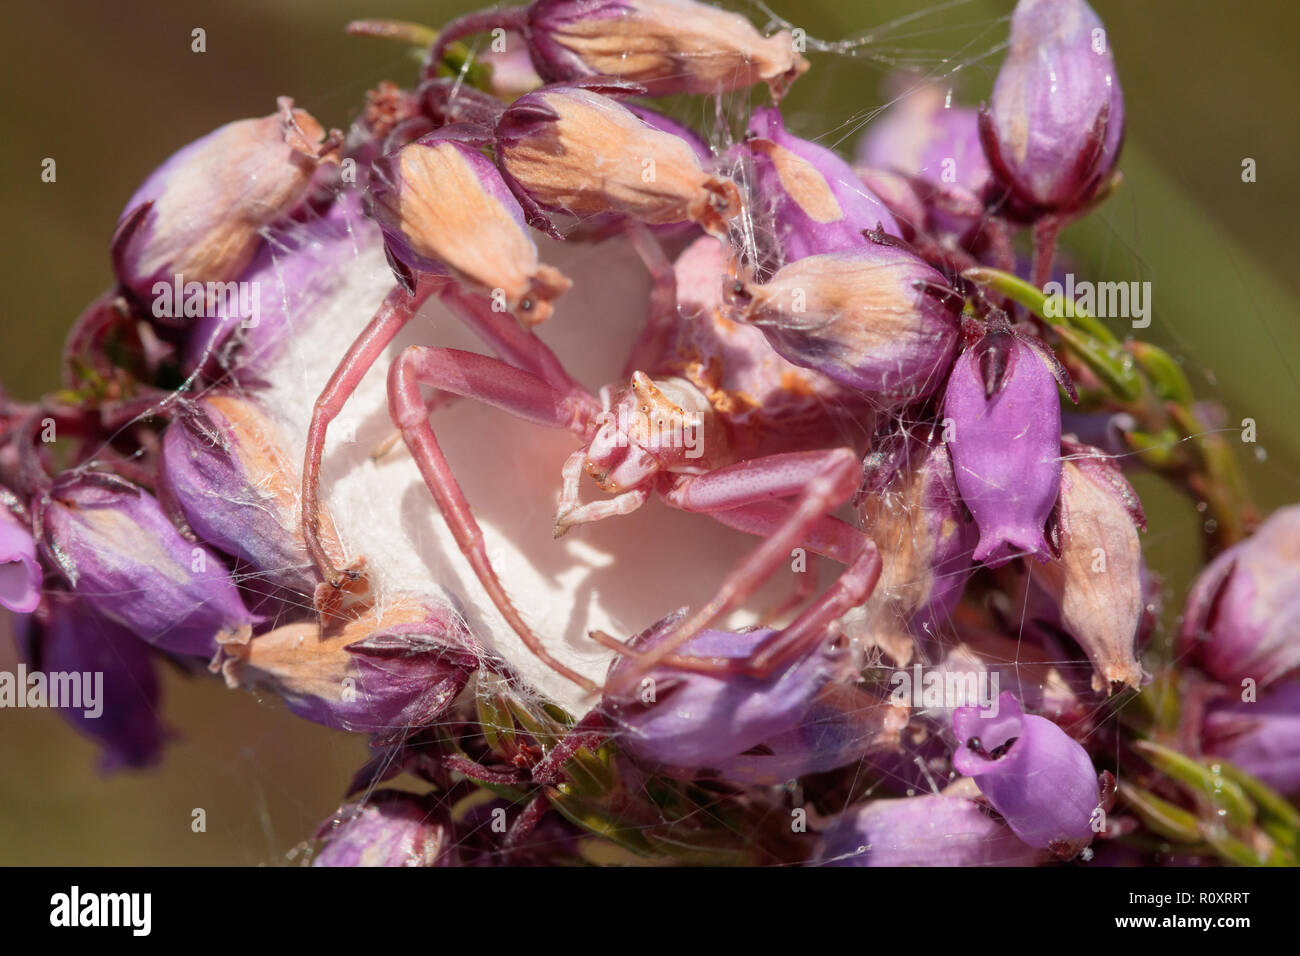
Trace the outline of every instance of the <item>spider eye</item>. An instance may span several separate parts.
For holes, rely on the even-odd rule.
[[[980,738],[972,736],[966,742],[966,746],[970,751],[979,752],[982,750],[982,744]]]
[[[526,297],[520,301],[519,305],[520,311],[529,312],[534,309],[534,303],[532,299]]]

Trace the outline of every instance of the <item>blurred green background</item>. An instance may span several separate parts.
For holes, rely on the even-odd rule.
[[[111,282],[106,244],[124,201],[148,172],[176,148],[228,120],[272,112],[275,95],[289,94],[326,124],[344,127],[367,89],[383,78],[409,83],[416,67],[402,48],[376,40],[347,38],[341,27],[357,17],[395,17],[437,25],[471,8],[468,0],[225,0],[45,0],[0,6],[0,33],[10,39],[1,60],[5,146],[0,152],[0,194],[5,212],[0,273],[6,292],[0,329],[0,380],[12,394],[31,398],[56,385],[61,338],[80,309]],[[1152,281],[1155,321],[1146,334],[1196,371],[1203,392],[1228,406],[1230,422],[1256,418],[1260,445],[1243,449],[1248,482],[1265,510],[1300,498],[1300,329],[1293,297],[1300,293],[1300,176],[1300,73],[1294,53],[1300,6],[1281,0],[1227,4],[1205,0],[1094,0],[1117,56],[1127,106],[1126,187],[1090,220],[1066,233],[1080,274]],[[301,722],[275,703],[168,674],[167,717],[180,734],[160,771],[105,780],[94,773],[95,752],[49,712],[0,710],[0,864],[282,864],[337,803],[343,786],[366,755],[364,741]],[[791,129],[850,150],[859,125],[879,106],[882,80],[898,65],[954,73],[957,96],[976,102],[986,94],[1000,59],[1012,2],[870,3],[772,0],[776,10],[819,39],[870,36],[851,56],[819,54],[786,103]],[[1146,540],[1148,559],[1180,596],[1197,559],[1194,511],[1151,479],[1138,478],[1152,526]],[[43,158],[57,160],[57,183],[40,182]],[[191,811],[206,809],[207,833],[191,833]],[[191,53],[191,29],[206,30],[207,52]],[[1245,157],[1257,160],[1258,182],[1240,181]],[[10,643],[0,636],[0,670],[14,667]]]

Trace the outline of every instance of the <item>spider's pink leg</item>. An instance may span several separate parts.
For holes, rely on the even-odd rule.
[[[704,670],[719,670],[722,662],[676,656],[674,652],[720,616],[735,608],[752,594],[831,511],[851,498],[860,482],[860,461],[855,453],[847,448],[818,452],[794,453],[740,463],[706,475],[680,479],[665,496],[673,504],[694,506],[687,510],[722,511],[758,504],[782,495],[798,495],[782,523],[727,577],[713,598],[683,621],[649,652],[628,654],[639,664],[607,685],[606,693],[615,693],[640,679],[649,668],[673,655],[673,666]],[[835,619],[826,615],[860,588],[860,582],[875,580],[860,563],[870,553],[867,537],[859,534],[860,549],[845,575],[852,578],[835,586],[793,624],[804,637],[818,621]]]
[[[676,273],[658,241],[646,226],[640,223],[630,223],[626,228],[626,233],[633,247],[650,273],[653,283],[646,322],[641,331],[624,367],[623,376],[628,378],[636,369],[657,367],[678,318]]]
[[[779,532],[790,518],[794,505],[788,500],[800,496],[807,485],[826,469],[828,460],[844,460],[855,454],[846,448],[829,451],[811,451],[777,454],[739,462],[699,476],[680,476],[662,496],[667,503],[682,510],[706,514],[723,524],[754,535],[769,537]],[[801,545],[814,552],[846,565],[855,559],[861,549],[862,531],[832,516],[824,515],[809,528]],[[827,512],[842,503],[838,500]]]
[[[327,585],[338,590],[349,580],[354,581],[360,577],[360,564],[340,572],[321,544],[319,488],[320,469],[328,426],[339,413],[378,357],[436,289],[436,283],[421,283],[413,295],[396,286],[388,294],[373,318],[348,349],[315,402],[307,436],[302,480],[303,530],[306,546]]]
[[[467,291],[450,282],[441,292],[440,300],[503,360],[541,378],[559,390],[567,392],[580,387],[565,371],[560,361],[546,344],[530,331],[521,328],[517,320],[510,313],[494,311],[488,299],[480,294]]]
[[[509,597],[488,558],[482,532],[439,445],[427,415],[419,386],[425,385],[481,401],[538,424],[568,429],[585,436],[600,407],[593,396],[577,387],[563,392],[538,376],[490,358],[458,350],[414,346],[406,349],[391,368],[388,381],[390,412],[460,548],[498,610],[533,654],[553,669],[590,692],[598,689],[597,685],[554,658],[528,626]]]
[[[488,300],[479,294],[465,290],[455,283],[447,283],[440,292],[440,301],[503,360],[517,367],[536,374],[564,391],[576,386],[552,351],[530,331],[522,329],[515,318],[508,313],[493,310]],[[426,407],[430,413],[453,403],[459,397],[448,393],[435,393],[426,400]],[[401,432],[395,431],[379,444],[370,456],[375,459],[385,457],[401,439]]]

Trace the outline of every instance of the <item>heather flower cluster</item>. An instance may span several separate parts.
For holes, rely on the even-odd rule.
[[[77,319],[67,339],[63,386],[32,404],[0,395],[0,603],[17,615],[20,650],[32,670],[103,672],[103,718],[66,707],[67,720],[102,747],[104,769],[149,767],[175,733],[160,718],[160,665],[278,697],[299,718],[367,737],[373,754],[315,837],[317,865],[501,865],[599,861],[890,866],[1202,861],[1295,864],[1300,842],[1300,505],[1260,521],[1242,490],[1232,455],[1173,358],[1049,294],[1060,231],[1119,190],[1125,106],[1108,33],[1084,0],[1019,0],[990,100],[979,107],[920,79],[865,131],[852,159],[803,136],[781,101],[809,66],[801,31],[762,32],[741,15],[691,0],[541,0],[465,16],[437,32],[415,24],[362,20],[349,30],[424,48],[420,75],[373,90],[349,131],[328,130],[286,96],[269,116],[233,122],[173,153],[126,202],[109,249],[117,283]],[[1206,508],[1206,564],[1170,637],[1161,625],[1163,586],[1143,558],[1144,512],[1125,471],[1159,473]],[[509,465],[549,499],[539,546],[531,508],[482,509],[503,476],[505,430],[475,436],[488,465],[466,471],[452,428],[476,407],[550,438],[544,454],[514,444]],[[669,115],[663,97],[722,97],[740,121],[708,138]],[[699,534],[677,559],[647,558],[657,521]],[[599,547],[632,596],[584,583]],[[356,408],[388,407],[373,444],[351,433]],[[622,374],[591,382],[590,353],[604,347]],[[452,324],[477,339],[482,352],[432,342]],[[674,593],[683,573],[708,583],[698,601]],[[386,785],[401,772],[423,782],[419,792]]]

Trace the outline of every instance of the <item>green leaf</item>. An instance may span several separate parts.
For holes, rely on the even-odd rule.
[[[1192,844],[1201,842],[1202,836],[1198,821],[1195,815],[1143,789],[1121,782],[1118,786],[1118,794],[1152,831],[1176,842]]]
[[[1135,741],[1133,747],[1154,766],[1172,779],[1182,784],[1194,793],[1206,800],[1229,821],[1238,826],[1249,826],[1255,819],[1255,806],[1239,785],[1221,773],[1217,772],[1178,752],[1150,741]]]

